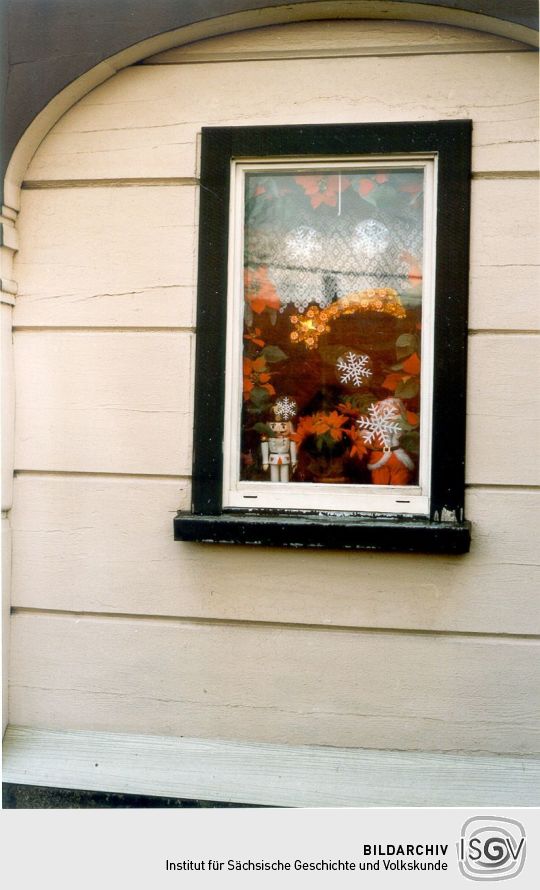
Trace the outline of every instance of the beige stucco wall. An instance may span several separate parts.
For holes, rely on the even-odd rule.
[[[87,729],[393,749],[530,753],[538,749],[537,658],[540,625],[534,571],[535,404],[536,248],[535,238],[537,139],[536,56],[521,46],[485,34],[411,23],[325,22],[261,29],[172,50],[115,74],[66,113],[42,142],[26,173],[17,225],[20,241],[13,274],[20,288],[14,313],[16,413],[12,588],[10,723],[46,728]],[[198,134],[204,125],[460,119],[474,120],[467,470],[467,511],[474,524],[472,552],[465,557],[295,551],[173,543],[172,516],[189,505],[196,271]]]

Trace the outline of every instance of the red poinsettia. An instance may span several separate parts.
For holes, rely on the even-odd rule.
[[[405,373],[412,376],[419,375],[421,366],[420,359],[417,353],[415,352],[405,360],[402,365],[402,368]]]
[[[312,207],[315,209],[322,204],[332,206],[336,206],[338,193],[346,190],[350,185],[350,180],[345,177],[341,177],[337,175],[302,175],[295,178],[296,183],[302,187],[305,193],[310,199]]]
[[[320,412],[314,415],[313,420],[313,431],[315,435],[320,436],[329,434],[331,439],[337,442],[341,440],[344,434],[343,425],[347,422],[347,418],[336,411],[329,412],[331,413]]]
[[[358,184],[358,191],[361,197],[367,197],[377,185],[381,185],[389,181],[389,176],[384,173],[379,173],[372,176],[361,177]]]
[[[381,386],[395,393],[397,397],[408,398],[417,394],[419,385],[419,378],[421,367],[421,363],[417,352],[414,352],[404,360],[396,370],[386,376]],[[418,421],[416,415],[412,415],[412,419],[407,418],[409,423],[414,427]]]
[[[268,370],[265,358],[261,356],[253,360],[246,358],[243,359],[243,396],[245,400],[249,399],[251,392],[256,386],[267,391],[269,395],[275,395],[275,389],[269,382],[271,378],[271,374]]]
[[[245,298],[254,313],[261,314],[267,308],[275,310],[279,309],[280,305],[280,299],[275,287],[269,278],[267,266],[262,265],[254,269],[246,268],[244,272],[244,280]]]
[[[350,458],[355,456],[361,459],[364,457],[368,450],[361,431],[354,426],[353,426],[345,430],[346,433],[351,442],[351,447],[349,452]]]
[[[360,180],[358,189],[361,196],[364,197],[372,191],[375,187],[375,183],[371,179],[365,178],[361,178]]]
[[[325,437],[330,441],[337,442],[342,439],[345,431],[342,427],[349,419],[335,410],[331,412],[316,412],[315,414],[302,417],[299,422],[296,432],[291,436],[300,446],[308,436]]]
[[[257,327],[244,334],[244,339],[250,342],[259,347],[265,347],[265,341],[261,339],[261,329]]]

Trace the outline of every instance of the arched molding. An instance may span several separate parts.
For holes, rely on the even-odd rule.
[[[287,5],[277,5],[270,0],[262,7],[220,16],[209,16],[206,20],[194,22],[138,41],[87,70],[61,90],[35,116],[19,140],[11,156],[5,176],[3,204],[13,211],[19,211],[20,185],[30,161],[42,140],[63,114],[86,94],[124,68],[134,64],[148,56],[195,41],[253,28],[304,21],[340,19],[379,19],[428,22],[477,30],[537,46],[538,33],[529,27],[497,16],[497,3],[488,4],[493,10],[493,14],[479,13],[465,9],[425,3],[410,3],[397,0],[314,0]]]

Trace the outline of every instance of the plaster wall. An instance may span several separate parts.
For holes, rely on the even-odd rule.
[[[78,102],[49,132],[30,163],[23,184],[13,276],[19,287],[14,314],[16,404],[12,587],[10,723],[46,729],[74,729],[419,751],[531,753],[538,750],[537,654],[540,625],[534,570],[535,405],[538,374],[535,349],[537,130],[536,56],[526,46],[479,32],[416,23],[341,21],[264,28],[179,47],[122,70]],[[174,543],[171,517],[189,504],[195,320],[199,132],[204,125],[433,120],[461,117],[474,121],[467,466],[467,512],[474,524],[472,552],[464,557],[293,551]]]

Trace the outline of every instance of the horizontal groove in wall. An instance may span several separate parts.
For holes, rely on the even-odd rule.
[[[278,622],[245,619],[215,618],[192,616],[177,616],[134,613],[44,609],[29,607],[14,607],[10,610],[13,617],[18,616],[63,617],[80,620],[96,618],[107,621],[133,621],[157,624],[161,623],[195,626],[225,626],[243,628],[254,628],[282,629],[338,633],[401,635],[409,635],[429,637],[470,638],[508,642],[531,641],[540,643],[540,636],[535,634],[491,633],[476,631],[464,631],[430,630],[402,627],[384,627],[333,625],[296,622]]]
[[[139,479],[180,481],[191,481],[191,476],[179,474],[146,474],[111,472],[87,471],[26,469],[21,467],[14,470],[15,478],[28,476],[65,478],[66,477],[111,478],[141,480]],[[540,485],[496,484],[467,483],[465,487],[468,491],[483,490],[492,490],[498,492],[511,491],[532,492],[540,490]]]
[[[14,472],[14,478],[30,476],[48,477],[56,477],[63,478],[67,477],[100,478],[117,478],[121,480],[132,479],[137,481],[141,480],[164,481],[178,481],[176,482],[190,481],[192,477],[172,474],[141,474],[114,472],[55,470],[41,470],[16,468]]]
[[[114,178],[41,180],[31,180],[23,181],[21,188],[25,190],[39,190],[91,188],[162,187],[176,186],[181,187],[188,186],[192,187],[200,185],[200,180],[195,177],[142,177],[138,178]],[[540,178],[540,170],[510,170],[506,171],[478,171],[472,173],[472,180],[481,180],[536,179]]]
[[[540,485],[528,484],[528,485],[514,484],[478,483],[466,483],[465,488],[470,491],[479,490],[492,490],[500,492],[509,491],[535,491],[540,490]]]
[[[445,55],[495,54],[526,53],[535,52],[535,48],[527,46],[506,48],[487,47],[483,48],[457,48],[452,44],[442,44],[438,46],[420,45],[407,49],[400,44],[396,45],[367,47],[360,50],[356,47],[307,49],[243,51],[233,52],[192,54],[184,59],[180,58],[169,61],[150,61],[142,60],[136,65],[146,67],[154,67],[179,65],[183,66],[192,65],[268,61],[293,61],[307,59],[312,60],[332,58],[340,59],[370,57],[399,57]]]
[[[199,179],[192,177],[137,177],[133,178],[112,178],[78,179],[28,180],[22,182],[21,189],[26,190],[82,188],[121,187],[142,187],[195,186],[199,184]]]
[[[540,329],[520,329],[501,328],[497,329],[468,329],[468,336],[490,336],[494,335],[497,336],[528,336],[540,334]]]
[[[540,178],[540,170],[526,170],[504,171],[478,171],[472,173],[472,179],[492,180],[507,179],[536,179]]]
[[[38,325],[34,326],[28,325],[14,325],[12,329],[14,333],[88,333],[92,334],[109,333],[140,333],[144,334],[153,333],[175,334],[180,333],[193,334],[196,330],[194,326],[186,326],[180,327],[173,326],[161,327],[151,326],[147,327],[135,326],[131,327],[127,326],[78,326]]]

